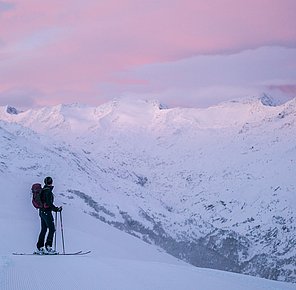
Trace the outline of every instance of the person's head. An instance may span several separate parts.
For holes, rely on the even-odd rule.
[[[47,176],[44,180],[44,184],[50,186],[52,185],[53,181],[53,179],[52,178],[48,176],[48,178]]]

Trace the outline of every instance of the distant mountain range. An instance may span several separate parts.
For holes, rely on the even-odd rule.
[[[188,108],[168,108],[157,101],[118,99],[97,107],[78,104],[47,107],[20,112],[11,106],[0,107],[0,174],[13,176],[32,182],[50,174],[55,180],[58,200],[78,208],[96,218],[164,249],[169,253],[194,265],[248,274],[276,280],[296,282],[296,178],[296,98],[282,105],[267,95],[261,97],[228,102],[204,109]]]

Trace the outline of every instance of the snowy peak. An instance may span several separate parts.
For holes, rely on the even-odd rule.
[[[19,113],[17,109],[11,106],[7,106],[6,108],[6,112],[9,114],[13,115],[17,115]]]
[[[271,106],[273,107],[281,105],[282,103],[274,97],[271,96],[265,93],[264,93],[259,97],[261,98],[259,98],[262,104],[266,106]]]
[[[0,118],[3,119],[5,118],[5,116],[9,117],[9,115],[16,115],[20,113],[21,112],[14,107],[7,105],[8,106],[4,106],[0,107]]]
[[[249,98],[247,99],[243,99],[224,102],[218,105],[200,109],[194,108],[187,109],[183,108],[178,108],[167,110],[166,114],[167,120],[167,125],[174,124],[174,126],[181,127],[189,126],[198,129],[208,129],[231,128],[235,128],[240,127],[247,123],[253,123],[260,122],[266,118],[271,118],[276,115],[281,111],[281,107],[265,107],[258,98]]]
[[[124,128],[129,127],[131,128],[148,127],[151,123],[158,112],[164,108],[158,101],[144,100],[136,99],[125,98],[112,101],[113,106],[109,113],[104,115],[100,120],[101,124],[107,125],[114,128]]]

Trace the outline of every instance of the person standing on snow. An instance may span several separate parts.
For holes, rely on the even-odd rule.
[[[57,207],[53,204],[54,200],[54,196],[52,191],[54,187],[53,184],[53,179],[50,177],[46,177],[44,180],[44,186],[42,190],[42,198],[44,202],[44,207],[39,209],[39,215],[41,219],[41,229],[38,240],[37,245],[37,249],[36,254],[56,254],[56,251],[52,247],[53,239],[55,231],[54,218],[53,220],[52,211],[57,212],[62,211],[62,207]],[[44,243],[46,234],[48,229],[48,233],[47,237],[45,245]]]

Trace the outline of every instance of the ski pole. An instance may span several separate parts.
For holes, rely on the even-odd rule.
[[[54,250],[56,251],[57,248],[56,247],[57,233],[58,220],[57,216],[57,212],[55,212],[55,230],[54,245]]]
[[[63,254],[65,254],[65,250],[64,239],[63,229],[62,214],[60,210],[60,216],[61,228],[62,240],[63,250]]]

